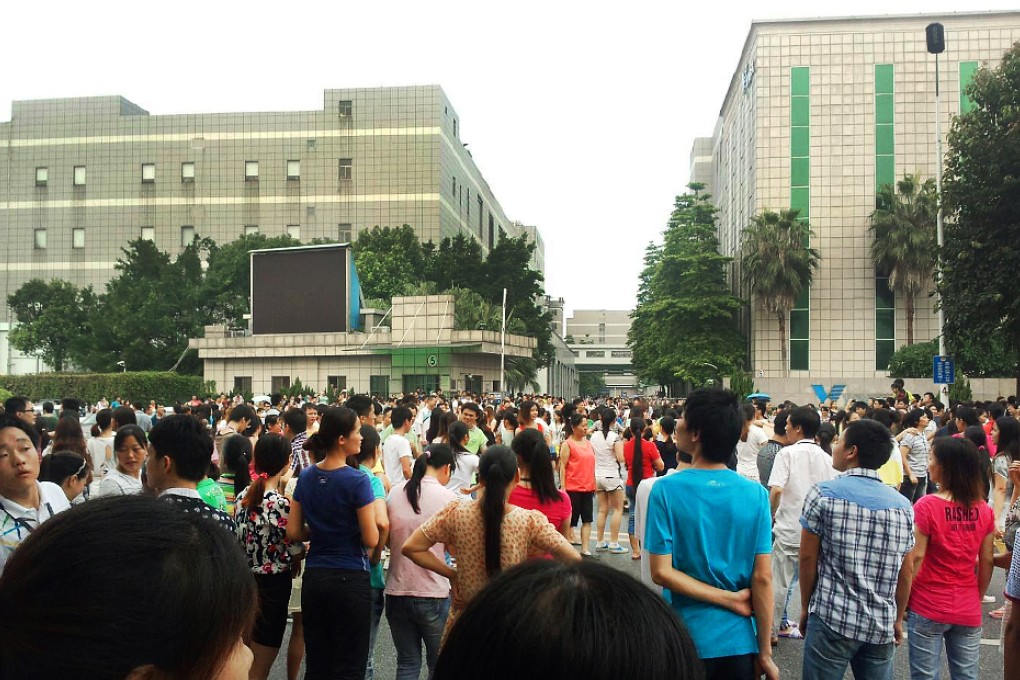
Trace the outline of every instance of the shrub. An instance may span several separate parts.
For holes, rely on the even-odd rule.
[[[192,395],[204,396],[212,392],[213,384],[203,382],[201,376],[185,375],[167,372],[121,372],[120,373],[94,374],[50,373],[0,376],[0,388],[33,400],[75,397],[87,403],[94,403],[104,396],[109,400],[119,397],[134,402],[146,403],[151,399],[163,404],[190,399]]]

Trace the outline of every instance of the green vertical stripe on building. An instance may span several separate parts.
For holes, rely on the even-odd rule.
[[[960,99],[960,114],[966,114],[974,108],[974,104],[965,93],[965,89],[970,83],[979,67],[979,62],[975,61],[967,61],[959,63]]]
[[[875,69],[875,184],[876,194],[883,186],[894,185],[896,181],[895,158],[895,143],[894,66],[890,64],[876,64]],[[875,272],[875,342],[876,370],[885,370],[895,349],[895,296],[889,286],[886,272]]]
[[[790,209],[798,211],[801,219],[806,220],[810,219],[810,67],[795,67],[790,69],[790,131],[791,135],[790,160],[791,187],[790,192]],[[810,290],[805,287],[790,313],[789,334],[790,356],[790,370],[809,370],[810,324]]]

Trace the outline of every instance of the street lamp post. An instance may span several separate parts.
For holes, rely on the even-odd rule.
[[[938,253],[936,263],[936,281],[940,283],[942,274],[942,259],[944,243],[944,232],[942,190],[943,158],[942,149],[941,120],[939,54],[945,51],[945,38],[944,25],[935,21],[926,27],[926,37],[927,51],[935,56],[935,142],[936,164],[937,214],[937,239]],[[938,298],[938,351],[940,356],[946,355],[944,306]],[[949,405],[948,384],[943,383],[939,386],[941,403]]]

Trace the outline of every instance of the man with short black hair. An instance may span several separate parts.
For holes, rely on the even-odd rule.
[[[848,665],[853,668],[855,678],[892,678],[894,648],[903,641],[902,619],[909,596],[908,555],[914,544],[913,513],[910,502],[880,480],[877,470],[890,459],[890,431],[875,420],[861,420],[849,424],[833,448],[833,464],[843,475],[814,485],[809,491],[803,505],[800,547],[801,629],[806,635],[802,674],[804,680],[842,680]]]
[[[383,464],[387,479],[391,487],[410,478],[414,459],[410,443],[405,436],[411,426],[411,410],[404,406],[399,406],[391,410],[391,417],[392,433],[382,445],[383,457]]]
[[[814,439],[821,425],[819,413],[809,405],[792,409],[789,414],[786,428],[788,441],[794,442],[777,453],[768,483],[770,503],[774,519],[774,539],[772,551],[772,569],[776,608],[772,634],[775,643],[779,636],[801,637],[791,629],[779,630],[779,621],[797,566],[801,534],[800,517],[805,497],[814,484],[832,479],[835,475],[831,456],[818,446]]]
[[[311,462],[308,451],[304,449],[304,444],[308,439],[306,410],[295,408],[290,408],[284,412],[282,418],[284,426],[283,433],[290,442],[291,450],[291,466],[295,479],[306,467],[311,466]]]
[[[23,420],[4,413],[0,415],[0,574],[9,557],[25,538],[55,514],[68,509],[70,505],[62,489],[56,484],[38,481],[40,464],[34,428]]]
[[[13,396],[4,401],[4,409],[7,415],[18,419],[28,424],[30,427],[35,428],[36,422],[36,414],[32,402],[27,398],[23,396]]]
[[[187,512],[192,512],[211,520],[233,533],[235,523],[225,512],[211,507],[202,498],[197,489],[198,484],[206,477],[211,462],[213,443],[203,423],[189,415],[172,415],[161,420],[154,426],[149,435],[150,445],[145,468],[148,485],[158,493],[160,498]]]
[[[692,455],[692,467],[680,473],[660,478],[650,490],[645,535],[653,582],[671,591],[671,606],[685,622],[705,667],[706,680],[749,680],[764,674],[768,680],[779,678],[769,639],[773,607],[770,515],[766,490],[757,482],[745,479],[725,466],[741,434],[743,418],[736,395],[727,389],[705,388],[691,394],[674,433],[677,446]]]
[[[471,402],[464,402],[460,408],[460,420],[469,426],[469,438],[465,447],[469,452],[481,455],[487,447],[488,440],[483,431],[478,427],[478,423],[483,415],[483,411],[477,403]]]

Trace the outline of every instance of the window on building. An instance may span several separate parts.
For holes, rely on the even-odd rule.
[[[296,240],[300,240],[300,225],[286,225],[286,234],[290,237]]]
[[[480,237],[482,230],[483,226],[483,222],[484,204],[482,198],[477,196],[478,214],[478,232]]]
[[[468,189],[467,192],[467,199],[466,204],[467,214],[467,218],[470,219],[471,213],[470,214],[471,206],[470,193],[470,189]]]
[[[353,109],[352,100],[339,100],[338,103],[338,114],[340,118],[351,118]]]
[[[338,242],[345,243],[352,241],[352,224],[348,223],[338,224]]]
[[[243,225],[243,236],[251,236],[255,235],[259,233],[259,229],[258,225]]]
[[[888,277],[876,272],[875,285],[876,292],[875,299],[875,336],[876,370],[887,370],[892,354],[896,351],[895,328],[895,293],[889,285]]]
[[[85,228],[72,228],[72,249],[85,249]]]
[[[369,392],[371,396],[389,397],[389,375],[370,375],[369,384]]]
[[[348,158],[341,158],[338,162],[338,177],[340,181],[348,181],[352,180],[352,159]]]
[[[285,389],[289,389],[291,382],[290,376],[271,376],[271,393],[278,393]]]
[[[494,219],[491,211],[488,215],[489,244],[491,249],[494,231]],[[483,235],[480,228],[479,238],[483,238]]]
[[[34,249],[45,250],[47,247],[47,228],[38,228],[34,230]]]
[[[196,236],[196,231],[194,226],[181,226],[181,240],[180,244],[182,248],[191,245]]]
[[[48,182],[48,167],[37,167],[35,170],[35,185],[38,186],[43,187],[47,186]]]
[[[245,161],[244,165],[245,181],[258,181],[259,177],[259,165],[258,161]]]
[[[86,182],[86,166],[74,166],[73,171],[73,186],[85,186]]]
[[[347,376],[342,375],[327,376],[327,388],[330,390],[347,390]]]
[[[457,194],[457,183],[456,178],[454,175],[451,179],[452,185],[452,193],[455,197]]]
[[[300,160],[288,160],[286,164],[287,180],[300,180]]]
[[[233,394],[252,394],[252,376],[234,376],[234,385]]]
[[[140,239],[152,242],[155,242],[155,228],[151,226],[143,226],[140,230]]]
[[[605,350],[586,350],[584,355],[588,358],[605,358]]]
[[[453,133],[455,138],[458,137],[458,123],[457,119],[453,119]]]
[[[146,163],[141,165],[141,179],[142,183],[155,183],[156,167],[154,163]]]
[[[618,350],[616,351],[611,351],[611,358],[632,358],[632,352],[627,350]]]
[[[181,165],[181,181],[185,183],[195,182],[196,173],[196,164],[193,162],[183,162]]]

